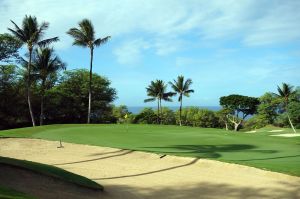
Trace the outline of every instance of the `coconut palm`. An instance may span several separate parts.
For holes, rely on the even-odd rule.
[[[41,95],[40,116],[40,125],[43,125],[44,115],[44,106],[45,92],[47,88],[51,85],[51,79],[61,70],[65,70],[66,66],[66,64],[62,62],[60,58],[54,54],[54,52],[53,48],[45,47],[44,49],[43,47],[35,50],[34,52],[32,64],[33,68],[33,72],[37,74],[39,79],[41,82]]]
[[[183,96],[189,97],[191,92],[192,93],[195,91],[192,89],[190,89],[191,83],[192,85],[192,80],[190,79],[186,79],[188,80],[184,81],[184,76],[179,76],[178,75],[177,80],[173,80],[173,82],[169,82],[169,83],[174,91],[179,94],[178,101],[180,102],[179,115],[179,121],[180,127],[182,124],[181,120],[182,110],[182,106]]]
[[[283,99],[284,103],[284,108],[287,113],[288,119],[292,129],[293,129],[294,133],[296,133],[296,131],[293,125],[288,112],[288,107],[289,99],[292,95],[296,93],[296,91],[292,88],[294,87],[290,85],[285,83],[282,83],[282,87],[278,86],[277,87],[278,92],[279,94],[274,93],[276,96],[282,99]]]
[[[92,72],[93,56],[94,48],[99,46],[107,42],[110,37],[111,36],[105,36],[107,37],[95,39],[95,33],[93,25],[91,21],[87,19],[83,19],[79,24],[79,28],[72,28],[66,33],[68,34],[74,38],[73,46],[74,45],[76,45],[82,47],[86,47],[90,48],[90,68],[89,89],[89,95],[88,110],[88,114],[87,123],[90,123],[91,109],[91,100],[92,94],[91,96],[92,78]]]
[[[44,22],[40,24],[38,23],[36,17],[32,16],[28,16],[26,15],[23,20],[22,25],[22,27],[19,27],[15,22],[11,20],[14,26],[14,29],[8,28],[8,29],[12,34],[15,38],[21,41],[23,45],[27,45],[28,52],[29,56],[29,59],[27,67],[27,83],[26,87],[27,93],[27,100],[30,114],[32,122],[32,125],[35,126],[35,120],[34,115],[32,110],[31,101],[30,87],[31,83],[30,84],[31,78],[31,62],[33,49],[38,45],[41,46],[45,46],[53,42],[58,41],[58,37],[54,37],[49,39],[42,40],[45,30],[49,27],[49,23],[45,22]]]
[[[166,92],[167,86],[162,80],[157,80],[155,81],[151,81],[150,85],[146,88],[147,92],[147,96],[151,97],[149,98],[144,100],[144,102],[148,102],[157,100],[157,123],[161,122],[160,121],[160,116],[162,113],[162,100],[167,101],[172,101],[171,97],[175,95],[175,93],[171,92]]]

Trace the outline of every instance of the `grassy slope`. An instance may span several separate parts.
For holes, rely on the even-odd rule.
[[[81,186],[98,190],[102,190],[103,188],[102,186],[93,181],[89,180],[89,179],[84,177],[64,170],[53,166],[38,163],[29,161],[21,160],[14,159],[5,157],[0,157],[0,164],[3,164],[15,166],[39,173],[48,176],[54,177],[64,181],[70,182]]]
[[[238,133],[228,132],[224,130],[216,129],[169,126],[149,125],[129,125],[129,130],[127,133],[124,125],[52,125],[42,127],[15,129],[4,131],[0,131],[0,136],[40,138],[50,140],[61,140],[67,142],[104,146],[145,151],[149,151],[157,153],[164,153],[182,156],[186,156],[213,159],[228,162],[236,163],[294,175],[300,176],[300,137],[288,138],[267,136],[274,133],[267,132],[273,127],[259,130],[257,134]],[[279,133],[291,132],[287,130]]]
[[[8,188],[0,187],[0,198],[5,199],[34,199],[34,197],[29,196],[26,194],[13,190]]]

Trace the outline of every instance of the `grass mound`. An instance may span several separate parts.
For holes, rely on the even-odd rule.
[[[36,199],[33,197],[27,195],[27,194],[20,192],[19,192],[15,190],[4,187],[0,187],[0,198],[3,199]]]
[[[13,166],[25,169],[42,174],[48,176],[52,177],[84,187],[97,190],[103,190],[103,187],[95,182],[84,177],[64,170],[53,166],[38,163],[29,161],[21,160],[14,159],[5,157],[0,157],[0,164],[4,164],[6,165]]]

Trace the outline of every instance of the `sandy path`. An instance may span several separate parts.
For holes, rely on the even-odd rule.
[[[57,148],[58,142],[30,139],[0,139],[0,156],[4,156],[34,161],[57,166],[67,170],[87,177],[96,181],[104,186],[105,192],[102,198],[150,198],[161,199],[170,198],[174,199],[189,198],[202,198],[206,199],[221,198],[241,198],[245,199],[270,198],[300,198],[300,178],[239,165],[225,163],[209,160],[167,156],[161,159],[155,154],[110,148],[82,145],[64,143],[65,148],[61,149]]]

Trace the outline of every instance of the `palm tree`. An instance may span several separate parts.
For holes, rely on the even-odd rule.
[[[95,39],[95,33],[94,28],[91,21],[87,19],[83,19],[79,24],[79,28],[72,28],[66,33],[68,34],[74,38],[73,46],[74,45],[76,45],[82,47],[86,47],[90,48],[90,68],[89,89],[89,95],[88,110],[88,114],[87,123],[90,123],[91,107],[91,98],[92,76],[92,72],[93,56],[94,48],[99,46],[107,42],[110,37],[111,36],[105,36],[107,37]]]
[[[58,37],[54,37],[49,39],[42,40],[45,30],[49,27],[49,23],[45,22],[44,22],[40,24],[38,23],[36,17],[32,16],[28,16],[26,15],[22,23],[22,27],[20,28],[15,22],[11,20],[14,26],[14,29],[8,28],[8,29],[12,34],[15,38],[21,41],[23,45],[27,45],[27,47],[29,55],[29,59],[27,67],[27,83],[26,87],[27,93],[27,100],[30,114],[32,122],[32,125],[35,126],[35,120],[31,104],[30,84],[31,78],[31,64],[32,54],[34,47],[38,45],[41,46],[45,46],[51,43],[59,40]]]
[[[35,50],[33,58],[33,70],[37,75],[38,73],[38,77],[41,81],[41,96],[40,117],[40,125],[43,125],[44,113],[44,104],[45,92],[47,88],[51,83],[51,79],[61,70],[65,70],[66,66],[66,64],[62,62],[60,58],[54,54],[54,52],[53,48],[46,47],[44,48],[40,48]]]
[[[169,83],[174,91],[179,94],[178,101],[180,102],[179,115],[179,119],[180,127],[182,124],[181,120],[182,112],[182,106],[183,96],[189,97],[190,95],[190,93],[194,93],[194,90],[192,89],[190,89],[191,83],[192,85],[192,80],[190,79],[186,79],[188,80],[184,81],[184,76],[179,76],[178,75],[177,80],[173,80],[173,82],[169,82]]]
[[[296,91],[292,88],[294,87],[290,85],[285,83],[282,83],[282,87],[277,86],[277,89],[279,94],[274,93],[276,96],[282,99],[283,99],[284,103],[284,108],[287,113],[288,119],[292,129],[293,129],[294,133],[296,133],[296,131],[293,125],[288,112],[288,107],[289,99],[291,95],[295,94]]]
[[[162,100],[167,101],[172,101],[171,97],[175,95],[175,93],[170,92],[166,92],[167,86],[162,80],[158,80],[154,81],[151,81],[150,85],[146,88],[147,92],[147,96],[151,97],[149,98],[144,100],[144,102],[148,102],[157,100],[157,123],[160,123],[160,116],[162,113],[162,108],[161,104]]]

